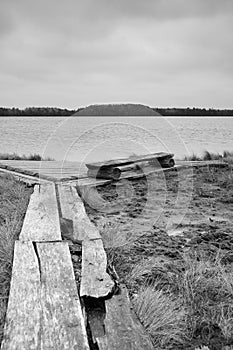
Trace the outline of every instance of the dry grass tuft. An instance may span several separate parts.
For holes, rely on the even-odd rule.
[[[181,302],[173,298],[169,291],[157,290],[156,285],[152,286],[141,288],[136,296],[134,297],[133,302],[136,313],[144,326],[152,337],[155,348],[163,349],[167,349],[169,345],[180,344],[184,344],[184,330],[186,327],[186,314]]]
[[[200,156],[197,155],[193,153],[192,155],[186,156],[182,159],[184,160],[187,161],[206,161],[217,160],[221,160],[230,164],[232,164],[233,162],[233,151],[223,151],[223,154],[210,152],[207,150],[205,150],[203,154]]]
[[[170,259],[162,257],[151,257],[142,261],[134,267],[128,279],[134,293],[133,301],[137,315],[150,334],[156,347],[160,349],[173,349],[181,347],[190,346],[190,341],[198,346],[208,346],[212,349],[213,341],[217,344],[233,344],[233,265],[222,265],[222,254],[217,254],[215,258],[210,260],[210,258],[204,255],[198,255],[194,252],[188,252],[183,255],[181,260],[171,262]]]
[[[45,161],[50,161],[55,160],[49,157],[43,158],[41,155],[37,154],[31,154],[27,156],[25,155],[19,155],[16,153],[1,153],[0,156],[0,160],[25,160],[38,161],[47,160]]]

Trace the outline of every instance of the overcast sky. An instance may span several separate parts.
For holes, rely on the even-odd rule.
[[[0,77],[1,83],[0,106],[18,107],[35,106],[54,106],[72,108],[97,103],[121,103],[125,102],[140,103],[156,107],[188,107],[233,108],[233,0],[51,0],[0,0]]]

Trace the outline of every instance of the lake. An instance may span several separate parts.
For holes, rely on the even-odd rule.
[[[205,150],[222,153],[224,149],[233,151],[233,118],[229,117],[117,117],[79,117],[0,117],[0,136],[1,142],[0,153],[15,153],[28,155],[32,153],[39,153],[45,157],[49,156],[59,160],[94,161],[128,156],[134,154],[145,154],[151,152],[167,151],[174,153],[176,158],[181,158],[187,154],[200,154]]]

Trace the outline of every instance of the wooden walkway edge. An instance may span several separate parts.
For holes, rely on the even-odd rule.
[[[36,185],[30,200],[19,240],[15,242],[14,255],[10,292],[3,340],[1,350],[79,350],[88,350],[89,348],[84,318],[79,299],[68,244],[61,240],[58,210],[54,184]]]
[[[151,340],[134,314],[126,291],[122,285],[115,295],[115,282],[107,272],[107,259],[102,240],[97,228],[90,221],[86,213],[83,203],[74,186],[58,185],[48,183],[46,184],[35,185],[33,194],[31,196],[19,239],[15,244],[11,284],[3,341],[0,350],[88,350],[93,342],[101,350],[154,349]],[[65,224],[70,239],[80,244],[82,248],[82,265],[80,290],[78,293],[68,243],[62,240],[61,226]],[[94,313],[100,303],[102,305],[101,312]]]
[[[77,294],[72,264],[69,254],[69,249],[67,243],[62,242],[50,243],[37,243],[16,241],[15,246],[13,271],[3,343],[1,349],[4,350],[27,350],[52,349],[56,350],[71,349],[76,349],[85,350],[89,349],[84,320],[79,300]]]

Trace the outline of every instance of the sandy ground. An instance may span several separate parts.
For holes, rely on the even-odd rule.
[[[140,287],[138,282],[133,283],[129,278],[131,272],[135,265],[150,257],[161,257],[161,264],[166,264],[166,257],[175,263],[184,252],[192,250],[196,254],[203,254],[211,257],[219,254],[224,264],[233,264],[233,232],[232,228],[233,216],[233,170],[229,165],[224,168],[216,166],[212,167],[205,166],[200,168],[186,169],[164,173],[159,173],[139,180],[123,181],[98,188],[98,192],[94,194],[95,200],[85,206],[90,218],[98,227],[102,235],[108,256],[110,265],[113,264],[121,282],[126,284],[132,297]],[[211,349],[222,349],[222,346],[210,348]],[[197,345],[202,345],[201,341],[197,340]],[[166,266],[165,273],[170,274]],[[195,349],[194,345],[188,349]],[[171,263],[169,268],[173,268]]]
[[[159,173],[140,180],[126,181],[99,187],[98,194],[106,204],[103,208],[97,204],[85,205],[90,219],[100,228],[106,247],[122,247],[127,244],[143,239],[144,236],[151,237],[151,243],[155,250],[167,250],[166,254],[175,254],[175,250],[193,245],[208,244],[208,250],[216,246],[226,249],[230,249],[233,242],[232,230],[233,212],[233,184],[231,168],[205,167],[201,168],[187,169],[165,173]],[[168,243],[163,247],[162,243],[164,239]]]

